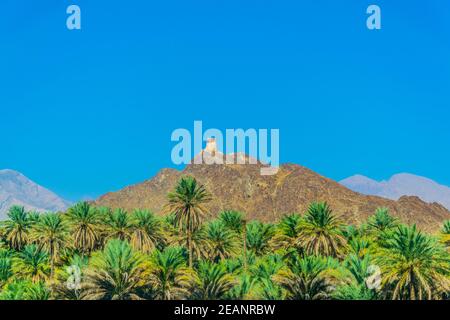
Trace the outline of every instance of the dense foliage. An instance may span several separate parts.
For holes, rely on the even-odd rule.
[[[450,299],[450,221],[445,222],[440,232],[433,235],[423,233],[414,226],[406,226],[389,214],[387,208],[380,208],[361,226],[346,226],[326,203],[312,203],[306,213],[288,215],[273,224],[245,220],[245,214],[235,211],[223,211],[213,218],[204,205],[212,198],[206,188],[190,177],[183,177],[167,198],[166,215],[159,217],[148,211],[137,209],[133,212],[95,207],[86,202],[77,204],[64,213],[35,214],[20,207],[10,208],[7,220],[0,223],[0,300],[28,299],[37,300],[60,299],[307,299]]]

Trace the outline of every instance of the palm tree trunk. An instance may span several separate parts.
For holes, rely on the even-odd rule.
[[[51,280],[53,280],[54,274],[54,261],[52,257],[50,263],[51,263],[51,267],[50,276]]]
[[[53,241],[51,241],[50,244],[50,261],[51,267],[50,274],[50,278],[53,282],[54,274],[54,254]]]
[[[189,258],[189,267],[192,268],[193,264],[192,257],[193,253],[192,246],[192,241],[191,236],[192,238],[191,230],[188,229],[188,242]]]
[[[246,225],[246,221],[244,221],[243,228],[243,242],[244,260],[244,270],[246,273],[247,269],[247,238]]]

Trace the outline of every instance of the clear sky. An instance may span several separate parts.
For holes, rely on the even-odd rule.
[[[18,170],[37,182],[71,200],[96,196],[151,177],[162,167],[172,167],[170,134],[176,128],[193,128],[193,120],[202,120],[206,128],[280,128],[280,161],[298,163],[336,180],[358,173],[382,180],[397,172],[408,172],[425,176],[450,186],[450,2],[446,0],[341,0],[272,0],[170,0],[164,1],[142,0],[117,1],[91,0],[1,0],[0,9],[0,167]],[[374,2],[382,8],[382,31],[369,31],[366,27],[366,7]],[[80,5],[82,12],[82,31],[69,31],[66,27],[66,7],[71,4]]]

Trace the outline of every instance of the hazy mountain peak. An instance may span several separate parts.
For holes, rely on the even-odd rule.
[[[3,169],[1,170],[0,171],[0,176],[5,177],[24,177],[21,173],[11,169]]]
[[[349,177],[341,181],[347,181],[353,183],[379,183],[379,182],[373,179],[372,179],[360,174],[356,174],[354,175]]]
[[[343,185],[354,191],[369,195],[376,195],[396,200],[403,196],[416,196],[427,202],[437,202],[449,209],[450,209],[450,188],[440,184],[426,177],[416,175],[409,173],[399,173],[392,176],[386,181],[377,181],[360,175],[356,175],[345,179],[339,182]]]
[[[427,184],[439,186],[439,184],[431,179],[425,177],[412,174],[408,173],[398,173],[400,174],[395,174],[389,179],[389,183],[409,183],[414,182],[412,183],[417,183],[419,182],[423,184]]]
[[[383,182],[379,182],[375,180],[359,174],[357,174],[352,176],[341,181],[340,183],[350,189],[358,192],[363,194],[374,195],[378,195],[382,190],[383,186]]]
[[[60,211],[64,210],[69,206],[69,202],[59,197],[54,193],[47,189],[37,184],[19,172],[11,169],[0,170],[0,220],[4,219],[9,208],[13,205],[19,205],[24,207],[29,210],[35,210],[40,212],[47,211]]]

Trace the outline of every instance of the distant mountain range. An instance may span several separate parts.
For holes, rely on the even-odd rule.
[[[428,203],[415,196],[402,196],[396,201],[377,196],[365,195],[351,190],[335,181],[322,176],[304,167],[294,164],[286,164],[281,166],[277,174],[264,176],[259,173],[262,165],[258,163],[241,165],[234,164],[218,165],[194,164],[189,165],[182,171],[171,169],[163,169],[154,177],[141,183],[127,187],[119,191],[106,194],[95,201],[94,204],[114,208],[123,208],[131,211],[136,208],[149,209],[158,214],[162,214],[162,209],[167,200],[167,193],[172,190],[180,177],[184,175],[191,175],[204,184],[212,194],[213,199],[207,206],[212,217],[222,210],[234,209],[244,212],[248,219],[257,219],[267,222],[275,221],[284,215],[295,212],[304,213],[310,203],[314,201],[327,201],[335,213],[339,215],[348,223],[358,224],[366,220],[379,207],[387,207],[393,215],[406,223],[414,223],[424,230],[429,231],[435,231],[439,229],[443,221],[450,218],[450,211],[438,203]]]
[[[429,203],[436,202],[441,204],[450,210],[450,188],[427,178],[407,173],[393,175],[388,181],[377,181],[362,175],[355,175],[340,181],[341,184],[354,191],[367,195],[374,195],[396,200],[403,196],[416,196]]]
[[[22,174],[16,171],[7,169],[8,170],[0,170],[0,220],[5,220],[8,209],[13,205],[18,205],[23,206],[28,210],[35,210],[40,212],[53,211],[64,211],[70,204],[69,202],[61,198],[54,193],[30,180]]]

